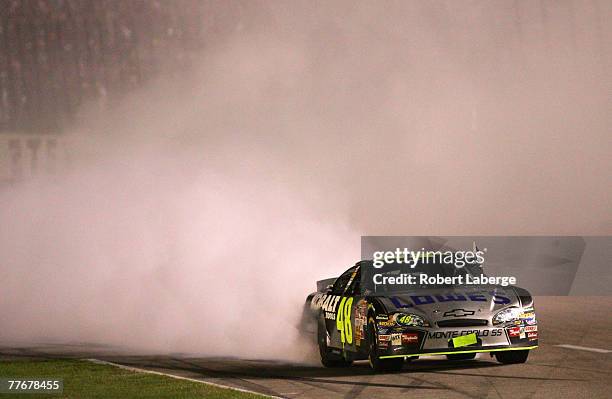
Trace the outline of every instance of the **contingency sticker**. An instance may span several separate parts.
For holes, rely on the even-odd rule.
[[[453,346],[455,348],[462,347],[470,345],[477,343],[477,337],[475,333],[472,333],[467,335],[454,338],[452,338]]]

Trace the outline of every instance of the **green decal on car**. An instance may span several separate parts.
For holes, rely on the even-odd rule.
[[[460,336],[452,339],[454,349],[455,348],[471,345],[477,343],[477,338],[476,333],[472,333],[464,336]]]

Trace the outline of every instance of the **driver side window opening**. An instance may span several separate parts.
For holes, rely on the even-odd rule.
[[[336,281],[332,289],[332,294],[337,295],[356,295],[359,290],[360,275],[358,266],[354,266],[349,269],[340,276]]]

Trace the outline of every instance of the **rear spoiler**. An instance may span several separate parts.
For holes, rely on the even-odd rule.
[[[333,284],[337,278],[330,278],[326,279],[317,281],[317,291],[320,292],[325,292],[328,286]]]

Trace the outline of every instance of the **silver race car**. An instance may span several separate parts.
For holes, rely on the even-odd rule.
[[[424,287],[411,287],[386,285],[382,291],[375,292],[362,288],[362,274],[372,266],[372,261],[360,261],[337,278],[317,282],[317,291],[307,297],[302,319],[302,330],[316,337],[322,364],[327,367],[347,367],[355,360],[369,360],[371,367],[377,371],[401,369],[405,360],[417,359],[422,356],[444,355],[450,360],[465,360],[474,359],[477,353],[489,353],[502,363],[525,363],[530,350],[538,347],[538,329],[532,296],[524,289],[515,286],[481,285],[454,285],[442,284]],[[470,268],[460,269],[428,264],[428,272],[437,267],[436,274],[452,277],[459,273],[470,274]],[[417,274],[422,271],[419,267],[403,270],[394,270],[392,266],[384,271],[388,275],[399,275],[403,272]]]

